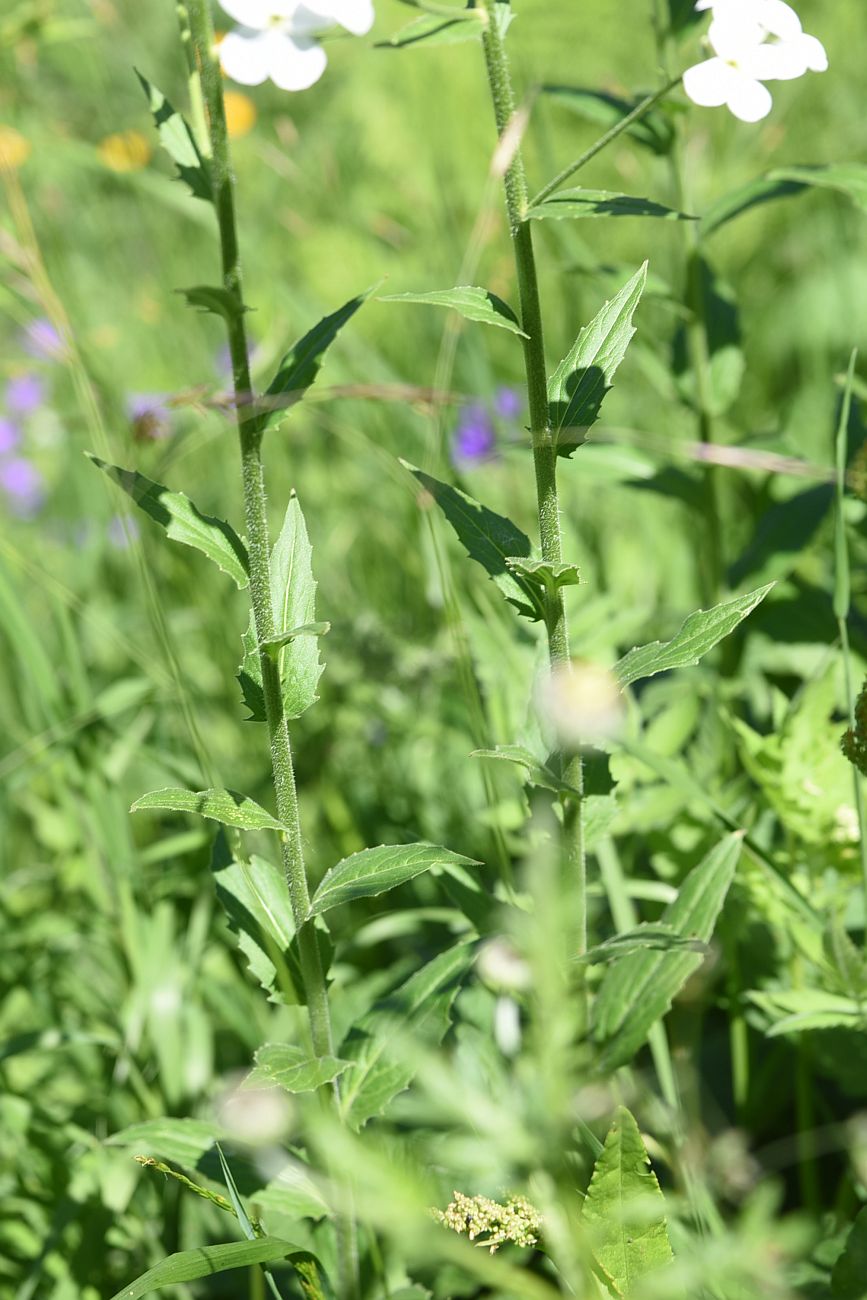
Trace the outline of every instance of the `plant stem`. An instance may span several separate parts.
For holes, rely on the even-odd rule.
[[[672,90],[680,84],[681,76],[672,78],[663,86],[639,102],[630,112],[614,125],[576,159],[560,172],[529,201],[529,207],[534,207],[541,203],[623,133],[640,120]]]
[[[484,0],[487,18],[482,42],[500,146],[511,154],[504,166],[504,190],[518,283],[521,326],[526,335],[524,352],[542,557],[553,564],[562,562],[562,544],[556,475],[557,455],[549,417],[547,379],[540,300],[530,221],[526,219],[528,191],[520,143],[507,134],[514,130],[515,101],[507,55],[496,15],[497,0]],[[575,939],[578,955],[586,950],[586,875],[582,812],[583,772],[580,755],[560,757],[564,780],[579,793],[563,804],[564,856],[575,898]],[[569,645],[563,593],[559,587],[545,595],[545,622],[552,668],[569,663]]]
[[[214,57],[215,40],[208,0],[187,0],[186,14],[208,121],[211,177],[220,238],[223,288],[235,297],[237,310],[227,314],[228,341],[230,350],[239,438],[252,605],[257,642],[261,645],[275,632],[270,567],[270,546],[262,454],[263,421],[252,399],[248,343],[244,321],[243,292],[231,166],[220,68]],[[280,836],[282,858],[296,926],[299,956],[314,1053],[318,1056],[333,1055],[333,1039],[327,987],[313,922],[308,921],[309,897],[290,737],[283,702],[278,664],[262,649],[260,664],[278,818],[286,829]],[[342,1295],[351,1300],[359,1293],[354,1225],[346,1218],[338,1221],[338,1250]],[[335,1099],[339,1102],[339,1083],[332,1084]]]

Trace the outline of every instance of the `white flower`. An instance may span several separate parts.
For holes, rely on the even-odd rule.
[[[803,32],[798,14],[783,0],[697,0],[697,10],[711,10],[714,17],[707,36],[715,57],[686,70],[683,81],[685,93],[697,104],[710,107],[726,105],[735,116],[746,122],[754,122],[766,117],[772,106],[772,96],[762,82],[794,79],[809,71],[824,71],[829,64],[821,41]]]
[[[355,35],[363,35],[372,27],[374,16],[372,0],[224,0],[220,0],[222,8],[240,24],[224,38],[218,49],[223,71],[233,80],[243,85],[257,85],[269,79],[282,89],[294,91],[308,88],[320,78],[327,64],[327,56],[316,38],[323,30],[338,24]]]

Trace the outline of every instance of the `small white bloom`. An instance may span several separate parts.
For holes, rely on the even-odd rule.
[[[220,0],[222,8],[240,24],[225,37],[219,47],[220,62],[226,75],[240,84],[257,85],[269,79],[282,89],[294,91],[308,88],[320,78],[327,64],[327,57],[317,38],[325,29],[338,24],[355,35],[362,35],[369,31],[374,19],[372,0],[224,0]]]
[[[827,56],[821,42],[803,32],[798,14],[783,0],[697,0],[696,10],[711,10],[713,18],[708,34],[708,40],[715,56],[687,70],[683,82],[685,92],[695,103],[709,107],[726,105],[735,116],[746,122],[758,122],[769,113],[774,101],[762,82],[795,79],[809,71],[824,71],[828,65]]]

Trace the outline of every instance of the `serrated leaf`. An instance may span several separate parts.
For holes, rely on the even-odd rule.
[[[267,650],[272,657],[277,657],[277,652],[284,646],[297,637],[304,636],[313,636],[318,637],[327,634],[332,626],[329,622],[315,622],[292,628],[276,636],[269,638],[262,642],[260,648]]]
[[[648,199],[615,192],[591,190],[577,188],[557,192],[527,210],[527,217],[534,220],[549,219],[579,219],[609,217],[639,217],[681,221],[693,221],[697,218]]]
[[[332,908],[362,897],[374,897],[399,886],[430,869],[452,865],[463,866],[480,865],[473,860],[444,848],[426,842],[405,845],[381,846],[360,851],[343,860],[325,874],[311,901],[308,917],[319,915]]]
[[[491,750],[475,750],[469,756],[484,759],[506,761],[521,767],[525,770],[527,782],[537,787],[547,789],[558,794],[565,792],[577,793],[560,781],[556,774],[545,764],[541,762],[525,747],[517,745],[500,745]]]
[[[594,1256],[620,1295],[626,1297],[646,1274],[672,1263],[673,1255],[668,1235],[665,1202],[635,1120],[626,1107],[618,1107],[601,1154],[597,1158],[581,1215]]]
[[[610,1071],[628,1063],[644,1042],[653,1025],[669,1010],[673,999],[689,978],[702,965],[703,957],[695,952],[666,952],[644,951],[627,955],[608,968],[602,980],[593,1010],[593,1037],[599,1048],[597,1063],[600,1071]],[[743,833],[735,833],[717,844],[683,882],[676,898],[663,912],[660,922],[682,937],[708,943],[733,878],[742,845]]]
[[[549,383],[549,412],[559,455],[569,457],[586,438],[587,433],[598,418],[602,403],[635,332],[632,321],[646,282],[648,265],[646,261],[619,293],[606,304],[590,324],[582,329],[573,347],[554,372]]]
[[[595,964],[614,961],[632,952],[646,950],[707,952],[707,945],[698,939],[679,935],[670,925],[645,923],[631,930],[623,932],[586,951],[577,960],[582,963]]]
[[[167,1286],[188,1282],[236,1268],[309,1254],[301,1247],[288,1241],[273,1237],[262,1237],[256,1240],[198,1247],[171,1255],[116,1293],[112,1300],[134,1300]]]
[[[280,1043],[262,1045],[255,1054],[255,1068],[248,1078],[247,1083],[263,1083],[276,1085],[291,1093],[301,1093],[313,1091],[337,1078],[351,1063],[331,1056],[311,1058],[308,1052],[299,1047]]]
[[[324,667],[320,660],[318,634],[302,634],[303,630],[321,626],[315,623],[315,594],[317,585],[312,572],[312,551],[298,498],[292,494],[281,531],[272,551],[270,565],[272,603],[275,634],[267,643],[268,651],[274,650],[280,678],[285,716],[290,719],[299,717],[318,699],[317,686]],[[251,720],[265,721],[265,713],[260,650],[256,639],[253,611],[243,639],[245,653],[239,674],[244,700],[251,712]]]
[[[765,203],[786,197],[801,194],[812,188],[830,189],[846,195],[863,211],[867,212],[867,166],[856,163],[841,163],[827,165],[805,166],[788,166],[774,169],[765,176],[750,182],[724,196],[710,207],[701,218],[702,237],[707,237],[741,214]]]
[[[580,585],[581,580],[578,566],[567,562],[555,563],[539,559],[527,559],[523,557],[507,557],[506,563],[513,572],[520,575],[536,586],[542,597],[568,586]]]
[[[285,831],[285,827],[254,801],[235,791],[214,788],[196,792],[180,788],[164,788],[144,795],[132,804],[130,811],[165,810],[193,813],[239,829]]]
[[[772,1023],[766,1032],[769,1037],[813,1030],[837,1028],[860,1029],[865,1022],[864,1008],[857,1000],[817,989],[804,989],[749,991],[746,996],[772,1019]]]
[[[202,312],[219,316],[231,324],[238,320],[248,309],[242,303],[235,292],[220,286],[197,285],[189,288],[180,289],[176,291],[184,297],[188,305]]]
[[[729,634],[756,608],[776,584],[771,583],[734,600],[718,605],[707,611],[696,611],[686,619],[676,636],[666,643],[657,642],[631,649],[614,667],[613,672],[623,689],[639,680],[667,670],[693,665]]]
[[[193,133],[183,116],[175,109],[158,88],[136,71],[139,80],[145,93],[163,147],[175,163],[180,177],[194,196],[213,203],[213,190],[209,164],[200,152]]]
[[[489,510],[467,494],[430,476],[405,460],[400,463],[412,473],[441,509],[470,556],[482,565],[508,600],[524,616],[536,622],[543,616],[535,586],[527,579],[511,570],[506,559],[530,558],[531,547],[529,538],[508,519]]]
[[[247,549],[229,524],[217,518],[204,515],[185,494],[171,490],[137,472],[108,464],[88,452],[90,460],[130,496],[134,503],[165,530],[168,537],[202,552],[234,580],[241,590],[249,584]]]
[[[231,856],[225,836],[217,835],[212,856],[211,869],[218,898],[225,910],[251,972],[273,1001],[302,1001],[302,995],[293,968],[291,947],[296,934],[290,896],[284,873],[280,867],[256,855],[251,855],[248,861],[237,861]]]
[[[335,312],[320,321],[294,344],[280,361],[277,371],[265,393],[262,405],[262,429],[272,428],[281,422],[290,407],[299,401],[318,376],[324,355],[342,328],[379,286],[373,286],[346,303]]]
[[[867,1207],[863,1207],[855,1219],[842,1252],[834,1264],[831,1275],[831,1289],[835,1300],[867,1300]]]
[[[441,1042],[451,1022],[450,1011],[461,977],[473,959],[473,944],[461,943],[437,956],[362,1019],[340,1048],[341,1056],[351,1058],[352,1064],[342,1076],[340,1106],[344,1121],[357,1132],[371,1118],[383,1112],[391,1100],[410,1085],[417,1069],[417,1051],[411,1046],[420,1042],[430,1045]]]
[[[524,338],[528,337],[521,328],[518,319],[511,307],[495,294],[478,286],[458,286],[452,289],[419,293],[405,293],[380,297],[378,301],[436,305],[454,310],[469,320],[503,328]]]

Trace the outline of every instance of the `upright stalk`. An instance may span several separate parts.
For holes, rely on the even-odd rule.
[[[237,309],[226,314],[239,438],[252,605],[257,640],[260,646],[275,634],[270,567],[270,544],[261,446],[264,428],[262,418],[252,399],[248,343],[244,321],[243,292],[232,175],[220,68],[214,56],[215,39],[208,0],[186,0],[186,15],[207,117],[210,152],[210,167],[221,249],[223,287],[234,298]],[[286,829],[280,837],[282,859],[296,925],[300,966],[306,1000],[313,1048],[317,1056],[333,1055],[333,1040],[327,988],[313,923],[306,920],[310,901],[304,858],[292,752],[277,663],[263,648],[259,655],[278,818]],[[338,1250],[341,1273],[341,1294],[352,1300],[358,1294],[357,1263],[353,1224],[338,1220]],[[339,1083],[332,1084],[335,1097],[339,1101]]]
[[[496,13],[498,0],[484,0],[487,20],[483,37],[483,49],[498,134],[504,149],[508,151],[504,173],[505,198],[517,275],[521,324],[525,335],[524,354],[542,557],[553,565],[563,561],[557,482],[557,453],[549,415],[547,378],[540,299],[530,223],[526,217],[529,193],[519,140],[510,140],[508,133],[514,126],[515,102],[508,60]],[[586,950],[586,874],[582,817],[583,773],[580,755],[561,759],[564,780],[579,793],[563,802],[564,855],[575,894],[575,937],[579,954]],[[551,668],[569,663],[569,644],[563,593],[559,588],[546,594],[544,609]]]

